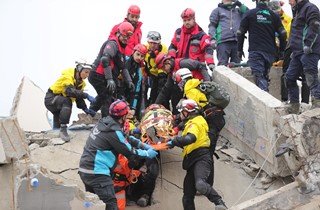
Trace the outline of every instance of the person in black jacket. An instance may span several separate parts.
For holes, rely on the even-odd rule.
[[[166,106],[171,99],[172,112],[175,116],[179,113],[176,107],[178,103],[183,96],[183,93],[176,83],[173,80],[172,76],[178,69],[182,68],[186,68],[190,69],[194,77],[200,74],[203,78],[204,81],[209,81],[212,79],[208,73],[207,68],[205,63],[191,59],[183,58],[175,58],[170,55],[164,53],[160,53],[156,58],[156,64],[157,68],[162,69],[167,72],[168,76],[167,80],[164,86],[157,97],[155,104],[160,104]],[[165,108],[170,109],[170,106]]]
[[[81,156],[79,168],[79,175],[85,186],[86,191],[97,194],[102,201],[106,204],[106,210],[118,210],[116,196],[112,179],[113,171],[117,165],[117,158],[119,154],[123,154],[130,161],[134,161],[135,158],[140,157],[154,158],[158,153],[150,146],[141,142],[138,139],[126,136],[123,128],[126,120],[129,109],[128,105],[125,101],[117,100],[110,105],[109,112],[109,116],[102,118],[91,131]],[[138,148],[142,149],[133,149],[133,147]]]
[[[92,71],[90,72],[88,80],[97,92],[96,102],[91,104],[90,109],[97,111],[101,109],[102,118],[108,115],[108,109],[110,104],[116,99],[120,98],[117,94],[117,88],[121,85],[121,81],[119,81],[119,74],[127,81],[128,87],[132,90],[134,89],[134,85],[132,82],[127,70],[124,68],[125,58],[125,48],[129,39],[133,33],[134,27],[128,22],[123,22],[118,26],[118,31],[115,36],[110,37],[107,41],[103,43],[98,55],[94,62]]]
[[[255,84],[261,89],[268,92],[269,90],[269,72],[274,60],[274,58],[277,52],[277,48],[275,40],[275,34],[278,33],[280,42],[280,51],[282,55],[286,45],[286,32],[281,22],[279,15],[274,13],[273,11],[268,8],[268,4],[269,0],[257,0],[257,4],[256,8],[249,10],[244,16],[240,24],[239,30],[237,31],[238,43],[238,57],[241,58],[244,56],[243,47],[244,39],[247,32],[249,33],[249,50],[248,63],[252,71],[252,75],[254,76]]]
[[[289,94],[289,99],[288,112],[296,114],[299,113],[300,104],[299,103],[299,89],[297,82],[300,76],[305,75],[307,85],[310,89],[312,101],[312,108],[316,108],[320,107],[320,88],[318,76],[318,63],[320,56],[320,40],[319,36],[320,24],[320,19],[319,10],[317,6],[309,2],[309,0],[290,0],[289,3],[293,8],[294,18],[291,25],[291,31],[289,39],[289,46],[292,51],[291,60],[287,71],[285,75]]]

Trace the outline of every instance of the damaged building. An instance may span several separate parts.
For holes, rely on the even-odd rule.
[[[281,71],[275,69],[271,70],[270,94],[261,90],[252,83],[248,69],[244,68],[233,70],[219,65],[214,73],[213,78],[230,92],[231,100],[226,110],[226,125],[222,131],[218,148],[219,159],[215,159],[215,180],[214,187],[223,197],[228,207],[234,210],[274,209],[287,210],[313,210],[320,209],[320,128],[320,109],[309,110],[309,105],[302,105],[304,110],[300,115],[288,114],[282,102],[278,99],[280,94],[279,84]],[[73,123],[69,131],[72,140],[66,143],[59,138],[59,131],[52,130],[48,122],[46,110],[43,104],[44,92],[27,78],[23,78],[14,100],[10,117],[1,119],[0,140],[0,209],[9,210],[60,209],[105,209],[104,205],[95,194],[84,192],[84,187],[78,175],[79,160],[90,129],[97,119],[91,117],[84,114],[79,114],[79,121]],[[153,205],[144,209],[183,209],[181,204],[183,180],[185,172],[182,168],[181,148],[161,151],[161,172],[158,178],[153,200]],[[197,210],[213,209],[214,205],[203,196],[197,196],[195,200]],[[36,106],[38,116],[29,115],[31,109],[26,98],[30,95],[34,96],[32,106]],[[142,209],[130,205],[127,209]]]

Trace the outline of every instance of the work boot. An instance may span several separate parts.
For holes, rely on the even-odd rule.
[[[66,124],[62,124],[61,123],[59,136],[63,141],[68,142],[70,141],[70,138],[67,131],[67,126]]]
[[[142,207],[146,207],[148,205],[150,197],[148,196],[150,195],[144,194],[137,200],[137,205],[141,206]]]
[[[286,107],[289,114],[299,114],[300,107],[300,103],[298,102],[291,102],[287,104]]]
[[[312,104],[311,109],[320,108],[320,99],[312,98]]]
[[[215,202],[215,210],[227,210],[228,209],[223,200],[221,199],[219,199],[219,200]]]

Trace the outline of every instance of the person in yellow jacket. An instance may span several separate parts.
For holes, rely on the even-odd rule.
[[[281,20],[283,26],[286,31],[287,35],[286,37],[286,41],[288,41],[290,33],[292,18],[283,11],[282,6],[285,3],[279,0],[271,0],[269,4],[269,8],[274,12],[280,16]],[[282,66],[284,61],[283,55],[278,55],[275,62],[274,61],[273,66]],[[280,39],[276,38],[276,43],[278,47],[279,45],[279,40]]]
[[[67,132],[67,125],[69,122],[71,115],[73,102],[76,102],[78,108],[83,110],[84,112],[93,116],[95,115],[95,111],[88,109],[84,99],[88,99],[90,102],[94,102],[95,98],[84,92],[83,91],[86,85],[85,80],[88,76],[92,66],[84,62],[76,62],[76,68],[69,68],[63,71],[60,78],[49,88],[45,96],[44,103],[46,107],[53,115],[53,129],[60,129],[60,138],[67,142],[71,140]]]
[[[182,201],[184,209],[193,210],[195,209],[194,199],[197,191],[207,197],[210,201],[216,205],[216,209],[227,209],[227,208],[222,198],[211,185],[208,181],[210,175],[213,171],[213,157],[211,156],[209,148],[210,144],[210,140],[208,136],[208,125],[206,121],[200,113],[200,109],[196,101],[190,99],[186,99],[179,102],[178,108],[182,120],[186,121],[184,130],[182,132],[181,136],[178,136],[167,142],[167,145],[171,148],[175,146],[183,148],[182,156],[183,160],[182,165],[183,169],[187,171],[183,184],[183,196]]]
[[[173,74],[173,79],[178,85],[183,92],[184,98],[191,99],[195,100],[205,114],[205,118],[209,126],[208,134],[210,139],[210,151],[212,155],[214,155],[217,141],[219,136],[220,131],[221,131],[225,124],[224,113],[223,109],[213,104],[209,104],[208,100],[206,96],[198,87],[201,82],[199,79],[194,78],[190,70],[186,68],[182,68],[177,71]]]
[[[162,43],[161,42],[161,35],[159,32],[155,31],[149,31],[147,36],[147,40],[148,44],[146,44],[147,50],[148,48],[148,53],[146,54],[145,61],[146,63],[145,70],[148,75],[151,90],[149,99],[149,105],[154,103],[161,89],[164,85],[166,82],[167,78],[167,74],[164,70],[160,69],[159,70],[156,66],[155,60],[157,55],[162,52],[167,53],[168,51],[167,47]]]

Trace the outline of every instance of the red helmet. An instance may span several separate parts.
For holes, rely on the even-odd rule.
[[[109,108],[109,115],[114,116],[123,116],[127,114],[129,110],[129,106],[128,105],[125,101],[121,100],[117,100],[111,104]]]
[[[190,8],[186,8],[181,14],[181,18],[184,20],[186,20],[190,19],[195,18],[195,12],[194,10]]]
[[[163,52],[162,52],[158,54],[155,60],[156,68],[161,69],[163,67],[164,63],[167,59],[171,58],[171,56]]]
[[[136,15],[140,15],[140,11],[141,12],[139,7],[136,5],[132,5],[128,8],[128,12],[126,13]]]
[[[122,22],[118,27],[118,32],[123,35],[126,36],[131,36],[133,34],[134,30],[134,28],[131,23],[127,22]]]
[[[146,55],[148,51],[147,47],[145,45],[141,44],[137,44],[134,48],[134,51],[136,51],[136,50],[143,54],[144,55]]]

